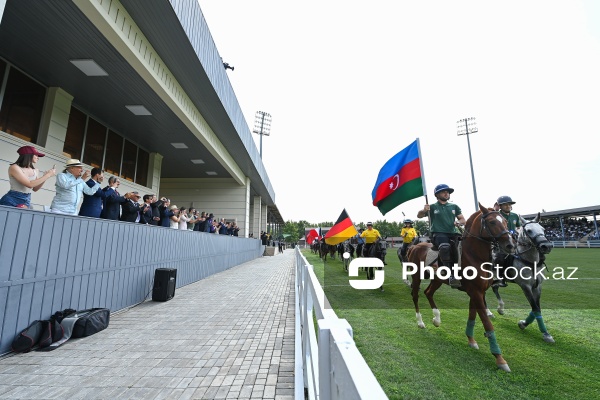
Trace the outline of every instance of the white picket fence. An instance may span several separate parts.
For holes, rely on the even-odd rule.
[[[296,400],[304,399],[333,400],[370,399],[368,400],[388,399],[354,343],[352,329],[346,319],[339,319],[330,307],[312,267],[296,246],[296,328],[295,345],[296,351],[295,396]],[[315,318],[318,324],[315,328]]]

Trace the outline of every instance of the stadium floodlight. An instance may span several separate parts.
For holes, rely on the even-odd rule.
[[[469,155],[471,171],[474,198],[475,206],[475,212],[479,210],[474,173],[471,151],[469,136],[472,133],[478,132],[478,128],[476,126],[475,118],[473,117],[457,120],[457,136],[466,135],[467,139]]]
[[[269,113],[262,111],[257,111],[255,115],[255,124],[253,132],[260,135],[260,156],[262,160],[262,136],[270,136],[271,119],[271,115]]]

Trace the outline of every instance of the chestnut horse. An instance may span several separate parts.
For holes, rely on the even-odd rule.
[[[509,254],[513,253],[516,246],[515,241],[508,230],[506,221],[499,212],[492,209],[486,208],[479,204],[480,209],[468,218],[459,248],[461,273],[461,289],[467,293],[470,299],[469,304],[469,312],[466,331],[469,346],[478,350],[478,345],[474,338],[474,330],[477,313],[485,329],[485,335],[488,339],[491,352],[496,358],[496,366],[505,371],[511,371],[503,357],[495,336],[494,328],[486,311],[484,296],[486,291],[492,283],[492,244],[495,244]],[[432,308],[434,316],[433,323],[436,327],[441,324],[440,313],[433,298],[434,293],[445,283],[449,283],[447,277],[443,279],[438,275],[440,262],[437,257],[437,252],[431,253],[432,243],[420,243],[410,248],[407,255],[408,261],[417,271],[412,277],[412,296],[415,307],[418,327],[425,328],[419,308],[418,301],[422,270],[426,269],[429,264],[436,272],[424,292]]]

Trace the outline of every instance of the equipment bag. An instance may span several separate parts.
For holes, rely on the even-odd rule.
[[[75,338],[86,337],[92,335],[105,329],[108,327],[110,318],[110,310],[106,308],[91,308],[93,309],[82,310],[68,316],[67,318],[71,318],[75,317],[78,318],[74,325],[71,337]]]
[[[44,326],[44,321],[39,320],[35,320],[27,327],[16,336],[12,343],[11,347],[12,351],[19,353],[19,352],[26,353],[32,350],[33,347],[37,345],[41,338]]]

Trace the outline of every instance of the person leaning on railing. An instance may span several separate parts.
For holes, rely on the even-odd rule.
[[[22,208],[31,208],[31,193],[38,191],[49,178],[56,175],[56,171],[54,167],[46,172],[43,176],[39,177],[40,172],[35,166],[40,157],[44,157],[46,155],[36,150],[33,146],[23,146],[17,150],[19,156],[16,162],[10,165],[8,170],[10,189],[0,200],[0,205],[10,206]]]

